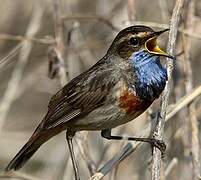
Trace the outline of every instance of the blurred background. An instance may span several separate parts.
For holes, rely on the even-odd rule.
[[[0,165],[1,173],[0,178],[7,179],[3,175],[3,170],[9,162],[29,138],[47,111],[47,106],[51,96],[59,90],[63,84],[90,67],[104,55],[118,31],[130,25],[143,24],[158,30],[168,27],[176,0],[115,0],[111,1],[107,0],[19,0],[0,0],[0,92]],[[165,140],[167,148],[162,168],[162,179],[173,180],[187,180],[200,178],[200,132],[201,108],[198,93],[191,102],[181,106],[181,110],[169,118],[165,126]],[[170,115],[177,107],[182,97],[191,98],[193,90],[201,85],[201,50],[201,0],[184,0],[179,26],[179,30],[175,52],[176,57],[170,101],[168,108]],[[19,172],[19,177],[27,175],[25,179],[68,180],[73,180],[73,171],[65,138],[65,131],[45,143]],[[76,135],[75,146],[76,155],[82,180],[88,179],[111,159],[121,152],[126,142],[109,141],[102,139],[99,132],[81,132]],[[144,143],[108,172],[103,179],[121,180],[125,179],[142,180],[150,179],[151,173],[151,146]],[[135,135],[143,130],[149,120],[159,108],[160,104],[158,100],[149,110],[134,121],[115,129],[113,134],[122,134]],[[164,50],[168,40],[168,32],[159,41]],[[61,59],[54,58],[61,54]]]

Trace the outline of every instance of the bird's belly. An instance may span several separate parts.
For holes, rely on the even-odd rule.
[[[96,130],[111,129],[123,124],[124,124],[132,120],[137,117],[145,111],[143,110],[137,110],[136,112],[134,109],[132,113],[128,113],[120,109],[119,106],[109,105],[108,106],[100,107],[93,111],[89,114],[83,118],[78,120],[74,126],[75,127],[77,131],[84,130]]]

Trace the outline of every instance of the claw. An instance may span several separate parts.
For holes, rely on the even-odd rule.
[[[166,149],[166,145],[164,141],[156,139],[152,139],[154,140],[151,142],[151,145],[157,148],[161,151],[161,155],[163,159],[164,158],[164,154]]]

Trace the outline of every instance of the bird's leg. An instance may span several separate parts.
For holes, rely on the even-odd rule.
[[[78,168],[75,157],[74,151],[73,144],[72,140],[75,133],[76,132],[72,132],[66,131],[66,138],[68,145],[71,158],[74,171],[75,175],[75,180],[80,180],[80,178]]]
[[[110,140],[125,140],[136,141],[147,142],[151,144],[151,145],[156,147],[161,151],[162,157],[165,151],[166,147],[165,143],[161,140],[156,139],[152,138],[143,138],[139,137],[141,138],[133,137],[117,136],[115,136],[111,135],[111,129],[106,129],[101,131],[101,135],[102,137],[107,139]]]

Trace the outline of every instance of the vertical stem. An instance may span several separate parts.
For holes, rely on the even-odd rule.
[[[159,0],[159,4],[161,11],[162,18],[164,22],[168,22],[167,21],[169,18],[168,9],[167,5],[167,1],[165,0]]]
[[[127,5],[128,19],[130,21],[132,21],[136,20],[136,1],[134,0],[127,0]]]
[[[165,120],[166,112],[167,107],[170,94],[170,87],[172,76],[173,64],[173,60],[167,58],[167,63],[168,81],[164,91],[161,98],[161,108],[158,114],[157,120],[158,122],[156,129],[154,133],[154,138],[159,139],[163,139],[164,129],[164,124]],[[178,26],[180,18],[181,11],[184,1],[185,0],[177,0],[174,7],[170,25],[169,41],[168,42],[167,52],[170,54],[174,54],[174,51],[176,43],[176,39],[178,30]],[[152,174],[152,180],[158,180],[160,179],[161,163],[161,152],[156,148],[154,148],[153,151],[153,155]]]
[[[199,151],[200,147],[199,142],[198,123],[198,121],[195,113],[196,109],[195,106],[195,102],[192,102],[189,106],[189,116],[191,128],[191,146],[193,169],[193,179],[196,180],[199,178],[200,174],[200,168]],[[191,62],[191,51],[192,43],[191,38],[184,35],[183,37],[184,39],[184,69],[186,81],[185,80],[186,93],[190,93],[192,91],[193,87],[193,78]],[[186,13],[187,15],[185,25],[186,27],[190,33],[193,33],[194,17],[195,6],[195,2],[196,1],[192,0],[188,2],[188,4]]]
[[[66,49],[65,44],[64,27],[64,22],[62,18],[61,7],[61,0],[53,0],[54,7],[55,25],[55,33],[56,43],[55,50],[57,54],[57,56],[59,60],[61,65],[59,69],[59,79],[61,83],[62,86],[64,86],[67,82],[68,81],[66,73],[66,69],[64,65],[65,63],[65,58],[66,52],[65,54]]]

